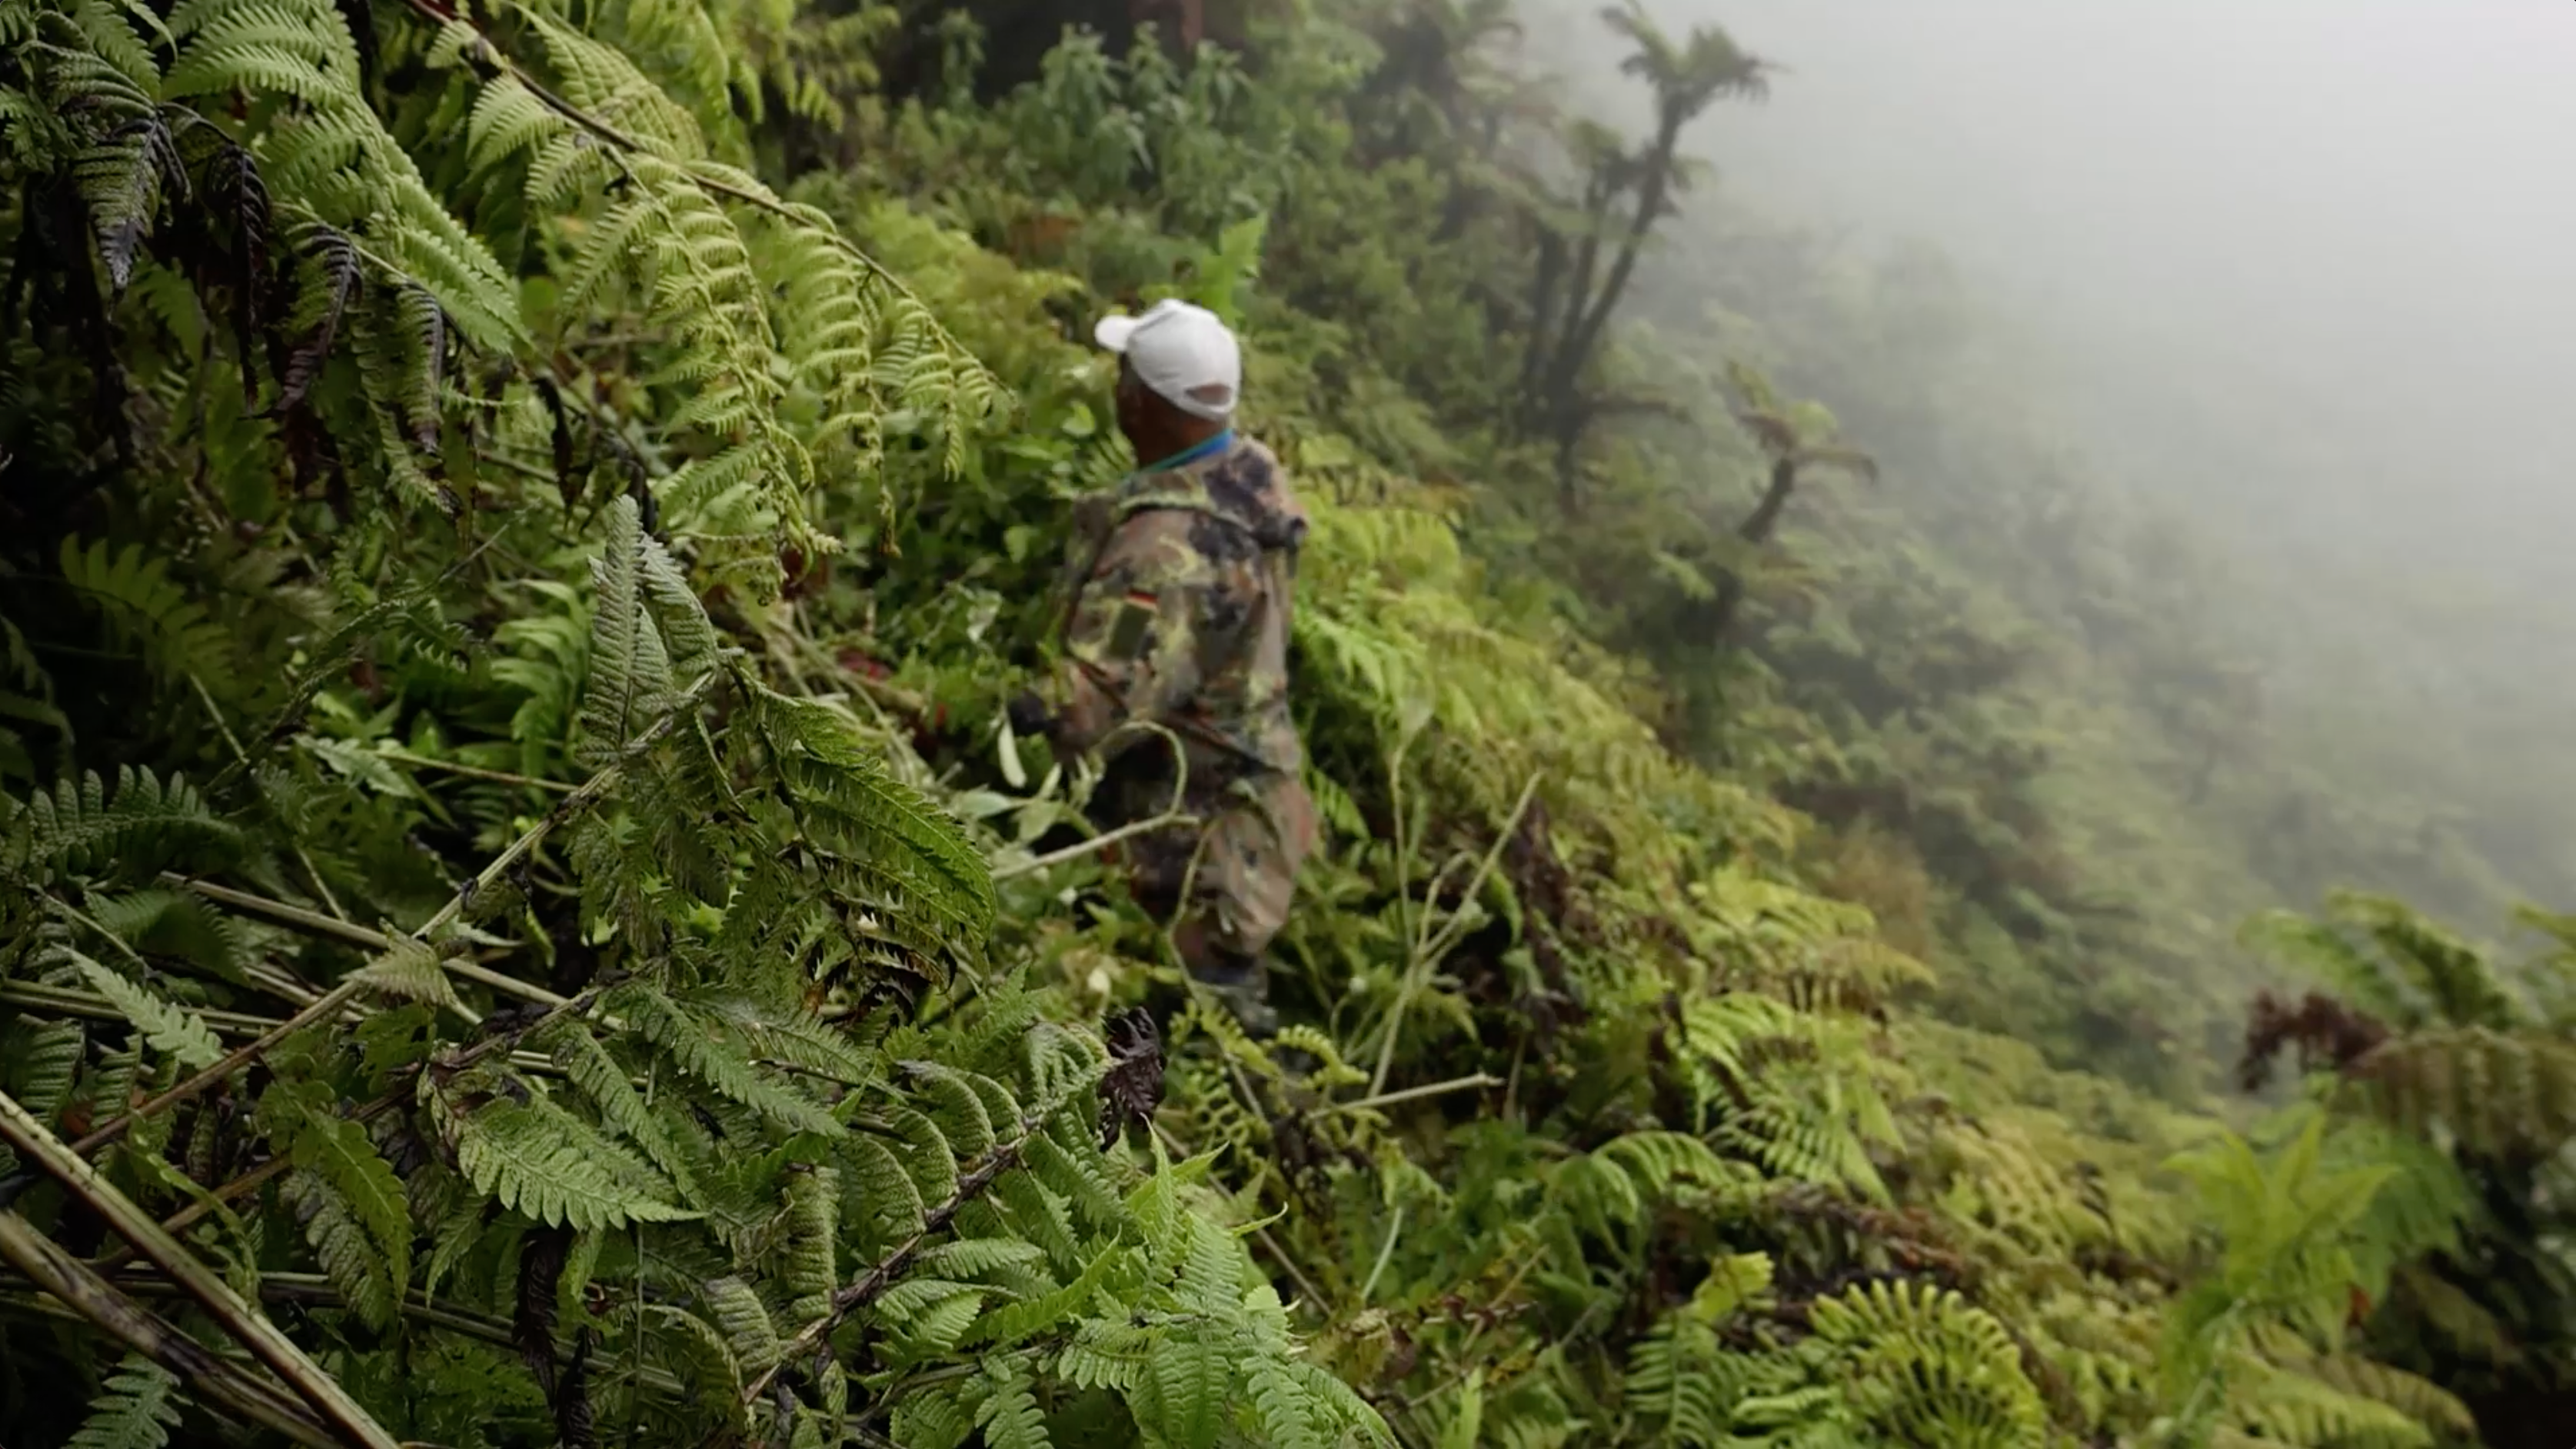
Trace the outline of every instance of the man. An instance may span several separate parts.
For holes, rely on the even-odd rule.
[[[1047,734],[1060,752],[1097,752],[1105,770],[1091,812],[1104,831],[1168,812],[1180,785],[1180,810],[1200,823],[1133,835],[1117,845],[1139,902],[1170,927],[1185,970],[1222,999],[1256,1037],[1275,1031],[1262,955],[1284,923],[1297,869],[1315,842],[1316,812],[1300,778],[1302,751],[1287,701],[1287,665],[1296,560],[1308,523],[1272,453],[1229,427],[1241,391],[1238,341],[1211,311],[1169,300],[1136,317],[1110,316],[1097,323],[1095,340],[1120,358],[1115,415],[1141,466],[1110,493],[1083,501],[1069,549],[1057,708],[1051,714],[1033,693],[1012,702],[1014,728]]]

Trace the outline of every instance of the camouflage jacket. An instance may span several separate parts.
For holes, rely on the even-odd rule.
[[[1078,505],[1066,563],[1068,599],[1061,642],[1066,668],[1056,730],[1057,743],[1074,751],[1099,750],[1112,760],[1141,744],[1159,762],[1169,754],[1152,732],[1118,729],[1131,721],[1162,724],[1187,742],[1193,790],[1267,772],[1297,773],[1302,755],[1287,698],[1287,661],[1297,555],[1309,524],[1274,456],[1261,444],[1233,434],[1202,456],[1139,473]]]

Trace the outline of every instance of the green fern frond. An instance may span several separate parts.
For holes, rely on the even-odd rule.
[[[796,699],[756,686],[752,690],[753,717],[821,840],[837,859],[849,864],[879,903],[897,918],[925,916],[942,924],[960,942],[976,940],[989,928],[996,907],[989,867],[953,822],[914,791],[887,775],[846,718],[816,701]]]
[[[153,669],[174,684],[193,678],[212,684],[224,681],[231,672],[231,640],[225,628],[206,614],[170,576],[165,560],[147,555],[141,544],[129,544],[112,555],[105,539],[81,548],[77,537],[65,537],[58,559],[64,580],[84,602],[105,616],[117,638],[139,648]]]
[[[586,1230],[637,1223],[685,1221],[701,1215],[671,1203],[672,1191],[650,1168],[519,1081],[497,1082],[504,1093],[473,1107],[438,1090],[425,1073],[423,1091],[440,1110],[440,1125],[452,1140],[459,1167],[478,1190],[540,1222]]]
[[[78,1021],[65,1020],[38,1022],[21,1017],[0,1033],[0,1078],[9,1094],[37,1119],[51,1124],[73,1094],[87,1042],[87,1033]],[[15,1162],[14,1152],[7,1152],[0,1161]]]
[[[2041,1442],[2046,1420],[2045,1405],[2023,1368],[2019,1348],[1999,1320],[1950,1291],[1912,1282],[1879,1282],[1815,1302],[1810,1320],[1818,1337],[1850,1355],[1855,1397],[1874,1423],[1898,1442],[1966,1449],[2008,1449]]]
[[[93,893],[85,904],[92,917],[115,939],[148,956],[158,954],[191,961],[228,980],[239,981],[252,952],[251,936],[238,918],[216,910],[195,893],[156,886],[113,894]]]
[[[1145,1373],[1153,1335],[1135,1326],[1093,1319],[1084,1321],[1057,1354],[1056,1373],[1076,1389],[1111,1388],[1123,1391],[1134,1387]]]
[[[393,266],[424,288],[477,347],[506,351],[525,337],[509,277],[481,241],[457,222],[430,190],[410,156],[383,127],[359,89],[362,66],[346,18],[327,0],[184,0],[170,15],[170,29],[183,45],[164,81],[164,94],[174,99],[226,95],[236,89],[294,96],[306,106],[298,125],[332,136],[350,148],[359,183],[339,188],[338,203],[312,219],[337,227],[352,227],[373,212],[382,215],[385,246]]]
[[[584,689],[581,720],[593,762],[610,758],[674,707],[680,687],[659,627],[646,605],[643,581],[644,541],[634,501],[621,496],[608,510],[609,533],[601,554],[592,564],[595,598],[591,619],[588,676]]]
[[[605,1124],[634,1143],[652,1165],[664,1172],[677,1187],[680,1202],[698,1204],[702,1197],[689,1162],[630,1079],[627,1069],[616,1061],[586,1023],[567,1018],[552,1026],[539,1040],[549,1046],[555,1061],[565,1068],[575,1087],[589,1100]]]
[[[90,1413],[66,1445],[66,1449],[163,1449],[180,1420],[180,1395],[176,1379],[166,1370],[139,1355],[129,1353],[90,1404]]]
[[[353,972],[351,978],[373,990],[396,998],[444,1006],[456,1003],[455,989],[433,947],[410,937],[396,936],[390,946]]]
[[[985,1295],[971,1292],[941,1297],[889,1326],[891,1337],[890,1358],[899,1363],[919,1363],[957,1354],[982,1311]]]
[[[2427,1426],[2403,1411],[2375,1399],[2348,1392],[2322,1379],[2251,1362],[2226,1410],[2229,1426],[2260,1440],[2357,1449],[2428,1449],[2436,1441]]]
[[[907,1104],[898,1104],[887,1112],[887,1123],[910,1149],[902,1164],[924,1202],[941,1203],[957,1195],[960,1181],[960,1157],[934,1118]],[[1060,1236],[1059,1241],[1069,1248],[1070,1236]]]
[[[2529,1016],[2486,953],[2401,902],[2357,892],[2343,892],[2331,901],[2333,916],[2366,934],[2430,1007],[2433,1020],[2455,1026],[2509,1030],[2529,1024]]]
[[[753,1288],[741,1278],[729,1275],[712,1279],[703,1285],[702,1294],[714,1322],[721,1327],[733,1359],[747,1373],[760,1373],[778,1362],[782,1351],[782,1342],[770,1310]]]
[[[835,1168],[818,1167],[792,1176],[789,1181],[782,1281],[793,1297],[788,1306],[788,1322],[797,1329],[828,1316],[838,1281],[839,1174]]]
[[[2419,1030],[2384,1042],[2356,1062],[2353,1072],[2378,1110],[2396,1123],[2418,1133],[2448,1132],[2474,1153],[2546,1158],[2576,1135],[2576,1042],[2538,1031],[2499,1031],[2482,1025]]]
[[[71,21],[96,54],[111,63],[140,89],[150,89],[158,83],[159,68],[152,58],[151,44],[169,45],[170,35],[160,16],[138,4],[113,5],[104,0],[78,0],[67,9]],[[136,24],[142,25],[147,34],[137,35]]]
[[[677,385],[672,422],[725,440],[727,447],[686,459],[659,490],[675,518],[730,552],[748,534],[774,528],[810,556],[830,551],[835,542],[806,524],[803,490],[815,484],[855,483],[876,466],[882,417],[898,405],[947,419],[951,458],[962,457],[963,429],[1001,399],[1000,385],[888,273],[847,241],[822,213],[777,198],[757,177],[712,159],[693,116],[667,98],[624,52],[539,12],[526,10],[562,97],[583,119],[561,114],[508,70],[488,81],[467,126],[472,161],[486,172],[525,155],[531,206],[558,213],[615,178],[620,195],[584,221],[561,306],[578,311],[618,294],[636,297],[679,344],[659,380]],[[783,422],[790,383],[811,397],[815,425],[792,431]],[[458,23],[441,39],[441,64],[483,44]]]
[[[827,1024],[806,1015],[764,1010],[758,1003],[739,997],[710,998],[690,997],[691,1009],[720,1021],[754,1058],[777,1063],[817,1078],[853,1087],[868,1083],[880,1075],[880,1065]]]
[[[314,1172],[290,1173],[283,1190],[284,1199],[300,1220],[318,1262],[348,1307],[370,1328],[381,1330],[390,1326],[397,1313],[403,1284],[394,1277],[374,1235],[362,1228],[351,1205]]]
[[[2343,1394],[2375,1402],[2400,1412],[2436,1435],[2473,1441],[2480,1433],[2476,1419],[2464,1403],[2432,1381],[2379,1362],[2349,1354],[2326,1356],[2300,1366],[2307,1374]]]
[[[899,1330],[908,1329],[916,1321],[935,1313],[961,1297],[971,1300],[979,1312],[990,1292],[974,1285],[916,1274],[886,1290],[871,1306],[872,1313],[880,1321]]]
[[[2431,1328],[2436,1338],[2472,1360],[2501,1365],[2515,1365],[2524,1355],[2505,1323],[2490,1309],[2429,1265],[2418,1263],[2400,1268],[2393,1278],[2393,1289]]]
[[[1744,1356],[1727,1353],[1708,1323],[1690,1311],[1669,1314],[1631,1347],[1625,1388],[1631,1408],[1655,1426],[1655,1433],[1666,1442],[1698,1449],[1710,1449],[1733,1442],[1737,1407],[1751,1386],[1751,1364]]]
[[[976,1421],[991,1449],[1047,1449],[1051,1443],[1027,1371],[990,1361],[984,1366],[987,1378],[984,1395],[976,1411]]]
[[[147,988],[77,952],[64,947],[61,957],[76,969],[91,988],[108,998],[154,1049],[174,1059],[193,1073],[215,1066],[226,1054],[212,1029],[193,1012],[165,1000]]]
[[[1003,1136],[1019,1136],[1023,1109],[1015,1096],[995,1081],[978,1073],[961,1071],[937,1062],[905,1063],[906,1074],[918,1082],[921,1093],[932,1101],[932,1113],[953,1149],[963,1157],[976,1157],[992,1150]]]
[[[780,1081],[769,1080],[734,1041],[721,1020],[689,1011],[649,984],[635,980],[613,989],[603,998],[602,1009],[624,1018],[683,1070],[723,1096],[753,1110],[791,1131],[839,1136],[843,1128],[831,1112]]]
[[[667,1304],[649,1304],[645,1309],[655,1324],[670,1331],[665,1350],[685,1366],[692,1387],[722,1397],[717,1401],[727,1406],[738,1405],[745,1380],[743,1369],[725,1332],[698,1315]]]
[[[926,1449],[957,1449],[975,1433],[974,1400],[961,1390],[937,1385],[927,1391],[908,1396],[896,1409],[890,1425],[898,1442]]]
[[[98,253],[106,268],[111,288],[121,292],[133,278],[143,240],[154,227],[168,199],[185,204],[189,182],[167,123],[155,112],[129,118],[83,152],[73,161],[73,180],[89,212]]]
[[[1099,1303],[1132,1297],[1144,1285],[1148,1268],[1141,1255],[1128,1246],[1104,1247],[1060,1286],[996,1306],[976,1324],[966,1341],[1002,1348],[1016,1346],[1043,1333],[1055,1332]],[[1058,1371],[1088,1387],[1110,1382],[1099,1374],[1111,1374],[1122,1388],[1133,1382],[1127,1370],[1142,1360],[1095,1357],[1077,1347],[1084,1341],[1080,1331]],[[1031,1270],[1047,1261],[1045,1248],[1019,1242],[1013,1247],[1029,1251],[1030,1262],[1010,1265]],[[975,1270],[954,1259],[931,1259],[924,1265],[971,1277]],[[959,1246],[980,1246],[987,1240],[971,1240]]]
[[[408,1281],[413,1229],[404,1184],[375,1147],[362,1125],[336,1114],[308,1113],[295,1134],[290,1151],[295,1166],[332,1194],[365,1236],[364,1248],[397,1291]]]
[[[1030,1243],[1007,1238],[962,1239],[934,1246],[923,1251],[914,1261],[920,1270],[963,1277],[970,1277],[1012,1268],[1025,1268],[1044,1261],[1043,1250]]]
[[[1161,1339],[1148,1354],[1143,1371],[1127,1398],[1137,1417],[1169,1441],[1188,1444],[1213,1444],[1225,1425],[1227,1405],[1232,1398],[1234,1367],[1226,1338],[1204,1328],[1198,1333]]]
[[[2398,901],[2367,893],[2344,891],[2331,895],[2323,921],[2279,910],[2253,917],[2242,934],[2247,945],[2322,975],[2334,989],[2372,1015],[2399,1027],[2439,1025],[2509,1030],[2529,1024],[2529,1016],[2485,953]]]
[[[923,1193],[894,1151],[871,1135],[859,1134],[849,1140],[852,1169],[848,1190],[854,1194],[861,1212],[876,1225],[880,1241],[899,1242],[920,1230],[926,1221],[929,1209]]]

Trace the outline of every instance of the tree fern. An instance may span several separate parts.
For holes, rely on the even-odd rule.
[[[2540,1033],[2509,1033],[2472,1027],[2414,1032],[2378,1047],[2355,1070],[2372,1099],[2393,1121],[2414,1131],[2454,1133],[2470,1151],[2503,1156],[2546,1157],[2576,1133],[2576,1043]]]
[[[2320,975],[2362,1007],[2401,1027],[2443,1025],[2503,1030],[2525,1025],[2529,1016],[2505,978],[2485,953],[2400,902],[2380,896],[2344,891],[2331,897],[2323,920],[2277,911],[2258,916],[2244,929],[2247,942]]]

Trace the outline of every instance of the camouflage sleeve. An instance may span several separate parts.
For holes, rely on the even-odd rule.
[[[1067,672],[1056,742],[1076,752],[1090,751],[1126,721],[1165,718],[1187,703],[1199,688],[1204,601],[1213,581],[1213,566],[1190,545],[1185,512],[1158,510],[1133,515],[1111,536],[1076,597],[1065,642]]]

